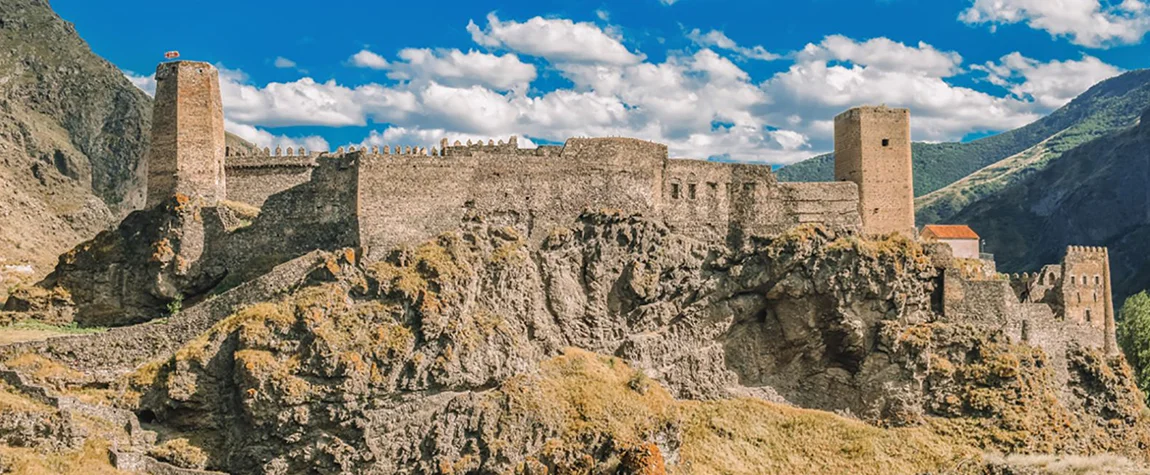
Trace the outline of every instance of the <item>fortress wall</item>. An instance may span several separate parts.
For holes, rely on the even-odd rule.
[[[227,168],[227,195],[230,200],[244,203],[258,207],[262,207],[267,198],[276,193],[287,190],[310,180],[314,164],[287,164],[268,166],[233,166],[230,162]]]
[[[823,183],[778,183],[777,192],[782,208],[782,215],[787,217],[782,226],[787,227],[808,223],[820,223],[837,230],[861,231],[862,225],[858,210],[859,195],[857,186],[852,182],[827,182]]]
[[[393,247],[401,243],[413,244],[458,226],[463,217],[472,179],[472,166],[464,160],[448,157],[410,156],[379,156],[365,157],[360,162],[360,172],[355,186],[358,190],[358,232],[369,259],[380,259]]]
[[[390,249],[401,244],[414,244],[457,227],[462,220],[478,215],[492,222],[517,228],[526,235],[536,239],[546,235],[554,226],[568,226],[586,209],[608,209],[650,214],[656,209],[662,182],[662,162],[666,155],[666,147],[632,139],[570,139],[558,156],[538,155],[517,150],[510,154],[485,150],[468,155],[449,146],[446,156],[407,155],[371,156],[362,160],[359,178],[359,232],[369,260],[381,258]]]
[[[675,229],[696,237],[725,239],[730,231],[732,192],[741,187],[746,178],[739,179],[733,169],[739,165],[684,159],[670,159],[665,162],[665,177],[661,192],[661,210],[668,225]],[[773,177],[757,177],[757,183],[765,187]]]
[[[269,196],[261,209],[260,215],[248,226],[208,240],[212,247],[208,253],[217,264],[241,275],[257,275],[273,266],[317,249],[328,250],[359,246],[356,186],[359,174],[358,157],[353,155],[345,157],[320,157],[309,181],[293,188]],[[216,228],[216,234],[223,232]]]
[[[943,316],[948,322],[974,324],[979,326],[1003,328],[1011,324],[1020,313],[1021,305],[1007,280],[972,280],[963,278],[959,269],[949,268],[944,271],[943,286]]]

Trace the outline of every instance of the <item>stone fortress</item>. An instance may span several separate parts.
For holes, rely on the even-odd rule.
[[[694,238],[736,244],[751,236],[773,236],[801,224],[816,223],[834,231],[865,235],[901,234],[916,240],[909,110],[883,107],[855,107],[835,117],[835,183],[778,183],[769,166],[671,158],[665,145],[629,138],[569,138],[564,145],[519,149],[516,139],[483,143],[441,141],[436,147],[353,147],[316,153],[298,149],[245,152],[226,149],[223,144],[223,113],[216,70],[208,63],[177,61],[158,65],[152,153],[149,159],[148,204],[157,204],[181,194],[204,204],[202,220],[183,229],[182,263],[221,276],[247,268],[253,278],[258,271],[319,249],[356,248],[364,260],[376,260],[398,245],[414,245],[473,220],[511,227],[536,242],[558,226],[568,226],[586,210],[608,210],[660,219],[673,229]],[[1107,251],[1101,248],[1070,247],[1062,263],[1005,279],[994,271],[993,257],[981,260],[951,259],[941,274],[936,311],[947,320],[979,323],[1004,330],[1015,339],[1053,348],[1076,342],[1116,351]],[[240,223],[225,206],[215,206],[227,198],[261,209],[249,223]],[[950,256],[937,242],[926,246]]]

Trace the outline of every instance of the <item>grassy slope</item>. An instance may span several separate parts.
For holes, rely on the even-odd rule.
[[[1042,119],[1019,129],[966,143],[913,144],[915,182],[915,195],[923,198],[918,201],[919,220],[924,223],[945,221],[964,206],[1044,167],[1075,146],[1130,126],[1150,102],[1150,70],[1138,70],[1099,83],[1067,105]],[[833,155],[827,154],[780,169],[778,175],[783,181],[833,181]],[[966,181],[959,180],[981,170],[979,174]]]

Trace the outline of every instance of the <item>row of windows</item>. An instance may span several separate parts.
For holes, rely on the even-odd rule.
[[[1077,299],[1077,303],[1082,303],[1082,297],[1081,293],[1077,293],[1076,295]],[[1093,300],[1094,302],[1098,302],[1098,293],[1094,292],[1093,296]]]
[[[1079,276],[1069,275],[1069,283],[1076,286],[1079,282],[1083,285],[1088,285],[1090,282],[1090,276],[1085,275]],[[1040,284],[1049,285],[1054,285],[1056,281],[1055,273],[1048,273],[1044,282],[1040,282]],[[1094,285],[1101,285],[1101,280],[1100,276],[1096,275],[1092,277]]]
[[[672,183],[671,186],[670,193],[672,199],[681,199],[683,196],[681,184],[677,183]],[[697,184],[693,183],[687,184],[686,195],[687,199],[693,200],[697,198]],[[755,188],[755,183],[750,182],[742,184],[742,191],[753,191]],[[717,191],[718,187],[718,183],[708,182],[707,185],[709,189],[713,192]]]

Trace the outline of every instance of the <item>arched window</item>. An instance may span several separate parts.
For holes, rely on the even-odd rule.
[[[1049,285],[1054,285],[1055,281],[1055,277],[1053,272],[1051,272],[1047,274],[1047,279],[1046,284]]]
[[[1077,303],[1082,303],[1081,293],[1077,293],[1076,295],[1077,299]]]
[[[1085,321],[1088,323],[1092,321],[1092,318],[1090,309],[1086,309],[1085,312]]]
[[[1094,276],[1095,284],[1096,285],[1101,285],[1100,276],[1096,275]]]
[[[1074,285],[1076,281],[1075,277],[1074,275],[1070,275],[1069,282],[1072,285]]]

